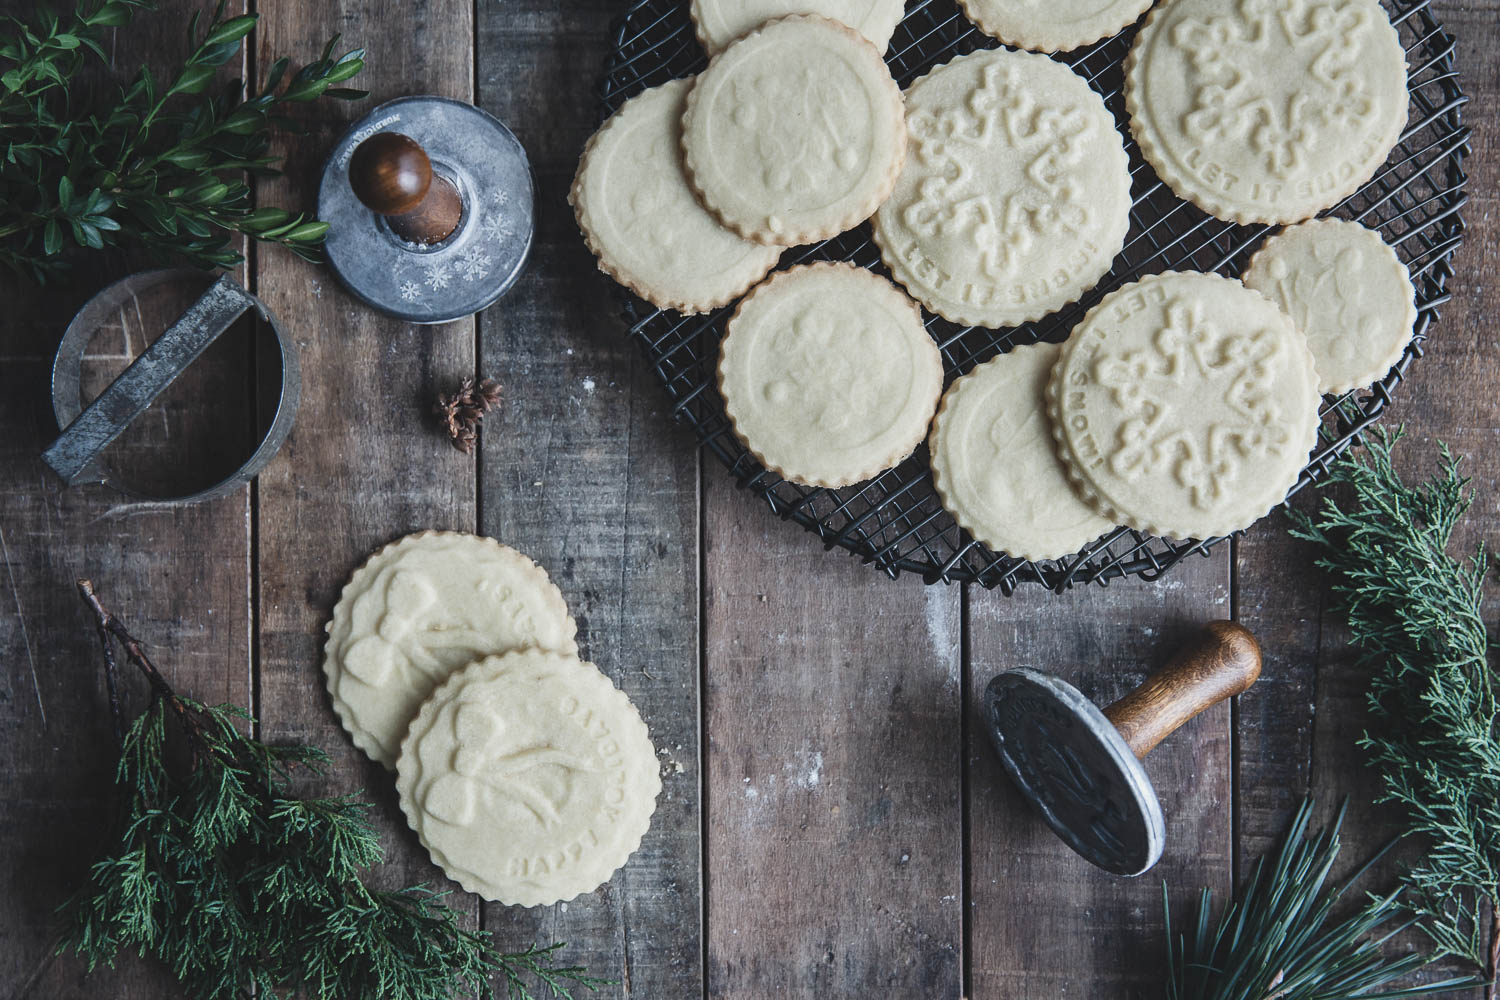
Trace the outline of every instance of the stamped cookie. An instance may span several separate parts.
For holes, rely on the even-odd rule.
[[[536,906],[573,898],[606,882],[637,848],[647,829],[661,786],[656,756],[646,727],[635,707],[597,668],[572,656],[529,650],[484,658],[451,677],[424,703],[401,744],[397,782],[401,809],[436,863],[466,890],[509,905]]]
[[[1252,258],[1242,278],[1245,285],[1269,297],[1287,313],[1305,335],[1314,358],[1322,393],[1340,394],[1366,386],[1387,374],[1398,363],[1412,337],[1417,319],[1415,292],[1407,268],[1379,234],[1357,223],[1338,219],[1323,219],[1292,226],[1271,237]]]
[[[925,329],[918,306],[887,281],[865,269],[842,263],[818,263],[783,271],[745,297],[727,326],[718,374],[727,413],[740,440],[768,468],[795,482],[833,488],[867,480],[909,456],[925,435],[943,387],[941,355]]]
[[[1313,360],[1304,338],[1278,306],[1234,280],[1217,275],[1167,272],[1121,288],[1103,299],[1071,334],[1048,385],[1048,405],[1060,455],[1083,496],[1108,519],[1148,533],[1183,538],[1211,538],[1245,528],[1282,501],[1298,477],[1316,440],[1319,398]]]
[[[1008,44],[1037,51],[1051,52],[1072,50],[1113,35],[1134,22],[1151,4],[1151,0],[958,0],[966,15],[984,32]]]
[[[768,20],[792,14],[815,14],[837,20],[853,28],[874,44],[881,53],[885,52],[895,28],[904,15],[904,0],[692,0],[691,13],[699,39],[710,55],[715,54],[734,41]]]
[[[1177,194],[1217,217],[1236,222],[1287,223],[1309,218],[1352,193],[1379,168],[1400,136],[1407,119],[1406,64],[1399,35],[1376,0],[1166,0],[1151,13],[1137,37],[1126,64],[1126,97],[1132,132],[1155,171]]]
[[[906,131],[901,93],[876,48],[847,25],[819,16],[793,15],[769,23],[729,46],[712,60],[691,91],[683,121],[683,152],[688,177],[703,201],[731,230],[758,242],[791,246],[829,238],[867,219],[888,196],[905,155]]]
[[[907,92],[909,151],[893,194],[875,215],[874,233],[886,263],[898,281],[931,310],[952,321],[970,326],[1005,327],[1040,318],[1079,297],[1102,277],[1123,244],[1129,227],[1130,177],[1122,140],[1101,98],[1073,71],[1046,56],[996,49],[961,56],[916,81]]]
[[[689,313],[705,312],[735,300],[768,273],[778,260],[783,248],[750,242],[725,229],[700,203],[687,182],[681,163],[681,117],[693,80],[683,78],[646,91],[629,100],[594,134],[584,151],[570,195],[580,229],[599,262],[600,269],[658,307]]]
[[[1115,526],[1075,496],[1056,451],[1046,410],[1045,390],[1061,347],[1044,343],[1020,347],[977,367],[953,383],[945,394],[933,425],[930,446],[934,484],[944,506],[973,537],[995,551],[1030,560],[1056,559],[1074,553]]]
[[[524,555],[490,538],[455,532],[421,532],[380,548],[349,578],[327,628],[324,669],[334,707],[356,746],[387,767],[393,769],[401,740],[423,700],[454,671],[483,656],[532,646],[575,654],[576,625],[560,592],[542,569]]]

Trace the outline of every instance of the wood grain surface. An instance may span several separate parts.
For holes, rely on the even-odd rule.
[[[1307,790],[1327,812],[1350,796],[1349,864],[1389,836],[1392,816],[1369,804],[1376,784],[1359,762],[1364,682],[1305,548],[1288,539],[1282,514],[1155,583],[1127,581],[1059,596],[1026,589],[1015,596],[887,578],[780,522],[698,452],[616,317],[612,289],[584,248],[564,199],[579,150],[597,122],[593,89],[618,1],[260,0],[262,22],[241,72],[260,74],[276,54],[306,61],[332,32],[367,50],[366,102],[311,108],[305,137],[285,141],[287,176],[259,187],[260,203],[311,208],[323,157],[348,122],[389,97],[428,92],[477,102],[509,123],[531,155],[538,194],[536,247],[525,278],[477,320],[415,328],[357,306],[328,271],[275,250],[255,250],[242,276],[295,334],[303,359],[303,405],[293,438],[250,491],[191,509],[135,503],[99,487],[63,489],[36,457],[55,431],[46,390],[51,355],[67,319],[93,292],[139,263],[112,259],[46,291],[0,277],[0,534],[0,775],[0,998],[179,997],[166,972],[131,958],[87,976],[76,960],[51,958],[54,908],[77,886],[96,849],[111,767],[108,713],[94,638],[71,582],[86,573],[192,696],[250,705],[266,739],[315,741],[335,755],[320,791],[367,790],[388,852],[382,881],[446,883],[400,820],[389,775],[352,748],[334,716],[321,680],[322,630],[345,577],[377,546],[419,527],[483,530],[537,558],[557,581],[579,621],[581,649],[640,705],[662,758],[663,792],[643,849],[606,886],[569,903],[529,911],[450,899],[508,948],[563,939],[567,957],[621,982],[597,995],[651,1000],[867,997],[997,1000],[1160,996],[1162,879],[1179,905],[1205,886],[1226,891],[1272,841]],[[1009,786],[977,722],[976,697],[996,671],[1022,666],[1059,673],[1103,706],[1138,684],[1204,621],[1235,617],[1262,642],[1263,676],[1247,693],[1186,723],[1145,760],[1169,820],[1165,859],[1149,876],[1124,881],[1093,870],[1056,839]],[[1435,13],[1456,36],[1474,136],[1467,239],[1444,314],[1390,412],[1408,431],[1399,466],[1425,472],[1436,438],[1467,454],[1482,491],[1464,540],[1498,535],[1500,293],[1500,1],[1434,0]],[[127,444],[137,459],[200,447],[216,408],[245,409],[252,367],[225,354],[151,414]],[[505,393],[472,458],[452,449],[428,412],[433,395],[471,374],[497,377]],[[113,40],[114,77],[178,53],[191,0],[166,0]],[[102,373],[144,347],[145,317],[126,317],[91,350]],[[30,0],[0,0],[0,12],[27,11]]]

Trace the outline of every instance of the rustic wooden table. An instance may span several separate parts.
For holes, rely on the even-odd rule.
[[[430,92],[476,102],[508,122],[531,152],[538,185],[538,239],[528,274],[508,298],[475,320],[418,329],[360,308],[325,271],[277,251],[256,251],[242,275],[295,333],[302,353],[303,404],[294,436],[251,490],[190,509],[134,503],[98,488],[62,489],[36,458],[54,431],[47,398],[47,366],[67,317],[111,275],[90,267],[45,293],[7,278],[0,348],[0,724],[0,990],[37,998],[178,996],[161,970],[130,959],[88,978],[73,959],[51,959],[52,915],[94,852],[111,769],[107,713],[94,638],[71,582],[87,574],[193,696],[252,705],[266,738],[317,742],[334,753],[328,789],[369,789],[388,850],[387,880],[441,879],[400,819],[388,775],[351,748],[328,705],[320,670],[322,628],[345,576],[376,546],[418,528],[481,530],[529,553],[547,567],[575,609],[583,648],[641,707],[663,756],[664,790],[644,847],[607,886],[567,904],[527,911],[452,900],[507,945],[564,939],[570,957],[622,980],[619,996],[1024,998],[1149,996],[1161,966],[1161,878],[1176,898],[1241,877],[1309,788],[1325,806],[1352,795],[1355,852],[1387,836],[1390,818],[1367,804],[1374,784],[1357,762],[1363,684],[1304,548],[1289,540],[1280,514],[1153,584],[1133,580],[1058,596],[1028,588],[1013,596],[884,577],[774,519],[698,453],[616,319],[612,292],[583,247],[564,199],[579,151],[596,121],[593,90],[617,2],[540,0],[265,0],[245,73],[260,73],[277,53],[307,60],[330,33],[368,49],[367,103],[318,109],[308,137],[290,143],[287,178],[260,187],[265,203],[312,207],[320,161],[348,119],[393,96]],[[1024,665],[1059,672],[1104,702],[1141,680],[1196,622],[1235,616],[1260,635],[1268,658],[1260,685],[1176,733],[1148,762],[1170,821],[1165,862],[1148,877],[1126,882],[1091,870],[1049,834],[1006,785],[973,717],[974,696],[997,670]],[[1411,433],[1401,464],[1423,470],[1434,437],[1469,455],[1482,492],[1467,534],[1497,535],[1500,329],[1500,2],[1436,0],[1437,15],[1456,36],[1474,135],[1468,241],[1457,258],[1454,296],[1392,409]],[[497,376],[507,395],[473,459],[450,449],[426,413],[431,394],[474,371]],[[179,52],[188,0],[169,0],[120,34],[111,52],[118,75]],[[177,397],[131,446],[144,463],[161,437],[191,437],[209,417],[202,394]],[[215,389],[215,406],[244,388]]]

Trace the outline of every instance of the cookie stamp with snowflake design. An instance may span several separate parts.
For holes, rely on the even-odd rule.
[[[1376,0],[1167,0],[1150,15],[1134,43],[1126,67],[1126,97],[1132,131],[1149,163],[1177,194],[1216,216],[1234,222],[1290,223],[1310,218],[1352,193],[1383,164],[1407,122],[1406,58],[1396,30]]]
[[[1007,327],[1040,318],[1079,297],[1104,275],[1123,244],[1129,225],[1130,177],[1122,140],[1102,99],[1068,67],[1042,55],[989,49],[956,58],[915,82],[907,91],[909,150],[891,198],[876,212],[874,234],[893,276],[931,310],[954,322],[972,326]]]
[[[1151,534],[1205,540],[1245,528],[1283,501],[1307,461],[1319,426],[1317,376],[1305,338],[1275,304],[1235,280],[1217,275],[1168,272],[1126,286],[1105,297],[1070,335],[1047,388],[1049,413],[1061,456],[1081,495],[1107,519]]]
[[[658,762],[646,727],[634,705],[594,665],[566,655],[529,650],[481,659],[454,675],[427,699],[402,742],[397,781],[401,809],[436,863],[467,890],[508,905],[537,906],[570,899],[605,883],[636,849],[649,826],[661,785]]]
[[[836,488],[869,479],[908,457],[924,437],[941,393],[943,376],[940,352],[924,327],[918,307],[887,280],[867,270],[842,263],[818,263],[782,272],[744,298],[729,324],[723,341],[718,376],[727,414],[738,437],[764,466],[797,483]]]
[[[730,229],[758,243],[793,246],[830,238],[866,220],[889,195],[906,152],[906,129],[902,96],[880,54],[868,40],[844,24],[819,16],[792,15],[767,24],[717,54],[692,88],[684,115],[682,145],[687,176],[705,205]]]

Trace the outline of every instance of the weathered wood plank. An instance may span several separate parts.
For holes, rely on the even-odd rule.
[[[713,997],[958,997],[962,991],[962,749],[960,743],[960,590],[924,587],[913,577],[894,582],[849,557],[824,552],[812,536],[777,520],[714,466],[705,470],[705,682],[708,986]]]
[[[507,948],[542,939],[567,941],[566,957],[622,984],[604,994],[670,1000],[702,994],[699,867],[698,648],[698,471],[692,440],[666,416],[667,399],[617,317],[612,288],[584,247],[565,199],[579,154],[595,123],[594,76],[607,48],[607,28],[616,5],[598,0],[563,5],[527,0],[482,7],[479,25],[479,94],[482,105],[508,123],[529,151],[537,186],[537,237],[527,274],[509,296],[481,317],[481,372],[501,380],[506,398],[483,434],[481,526],[483,530],[535,557],[554,575],[579,623],[581,652],[607,672],[641,709],[662,758],[663,792],[642,848],[606,886],[569,902],[536,910],[486,906],[483,922]]]
[[[9,275],[0,276],[0,300],[8,305],[0,345],[0,602],[0,647],[8,651],[0,681],[0,724],[6,732],[0,758],[0,977],[11,997],[83,998],[104,995],[130,1000],[176,995],[168,971],[125,954],[116,967],[86,976],[80,961],[50,957],[57,929],[54,909],[80,885],[92,858],[101,850],[112,786],[114,750],[97,640],[73,585],[76,577],[92,576],[106,605],[123,617],[182,691],[207,701],[249,701],[250,687],[249,492],[188,508],[145,505],[95,485],[65,490],[37,456],[57,433],[48,392],[52,354],[71,315],[94,293],[135,268],[125,261],[91,255],[68,277],[44,289]],[[210,353],[108,453],[138,472],[137,484],[191,489],[197,475],[168,475],[174,459],[224,440],[203,431],[222,416],[221,428],[245,417],[244,339]],[[187,0],[164,0],[159,9],[112,33],[112,66],[88,72],[95,81],[119,81],[139,70],[139,53],[148,52],[160,75],[185,52],[184,12],[197,6]],[[90,386],[96,392],[176,316],[153,315],[149,304],[90,348]],[[138,711],[145,702],[138,678],[126,675],[127,710]],[[32,3],[0,0],[0,12],[31,16]],[[242,352],[225,366],[224,350]]]
[[[1185,560],[1156,584],[1130,580],[1060,595],[1026,589],[1009,598],[975,589],[969,594],[967,703],[968,881],[970,965],[969,996],[977,1000],[1041,1000],[1067,996],[1113,998],[1159,991],[1162,956],[1161,879],[1167,879],[1179,901],[1203,886],[1226,888],[1230,880],[1231,828],[1230,712],[1227,703],[1209,710],[1157,747],[1145,762],[1167,818],[1167,843],[1162,863],[1140,879],[1121,879],[1089,866],[1054,835],[1010,783],[974,712],[986,684],[1000,671],[1024,666],[1062,676],[1102,707],[1140,683],[1149,672],[1163,665],[1199,623],[1230,617],[1229,552],[1222,546],[1210,558]]]

